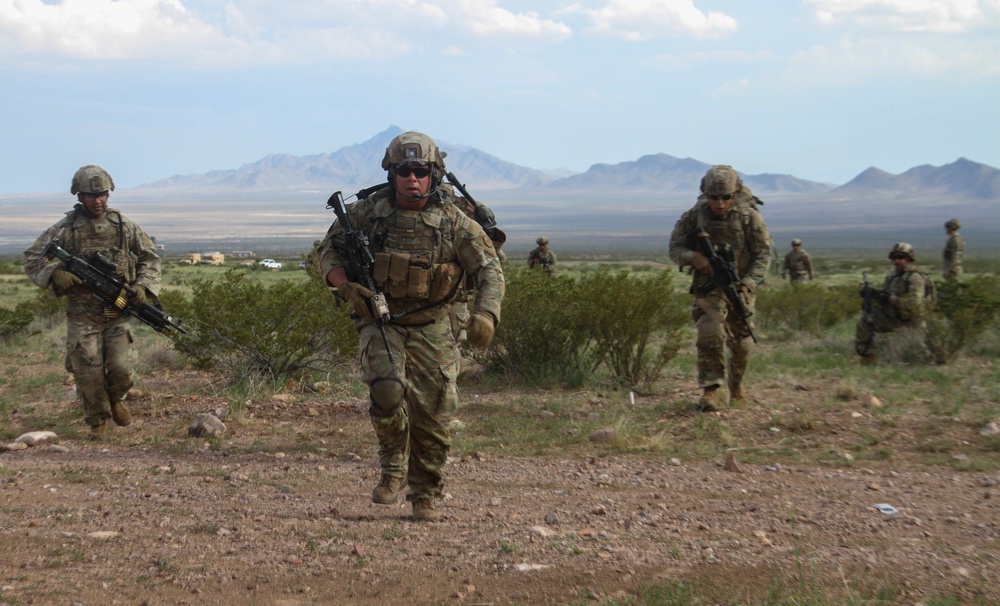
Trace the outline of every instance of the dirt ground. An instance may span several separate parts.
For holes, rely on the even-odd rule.
[[[1000,474],[896,461],[882,465],[837,466],[743,462],[735,452],[737,469],[721,460],[676,456],[619,454],[600,443],[583,443],[593,451],[563,456],[510,456],[500,452],[469,452],[450,460],[440,522],[412,522],[408,504],[374,505],[369,495],[378,478],[374,441],[362,400],[305,392],[280,399],[250,403],[221,439],[188,438],[187,425],[195,413],[227,407],[224,399],[189,394],[181,385],[209,378],[179,372],[152,385],[130,402],[135,421],[103,442],[89,442],[75,402],[34,401],[35,412],[69,419],[57,451],[44,445],[0,455],[0,604],[564,604],[641,603],[648,587],[684,583],[715,604],[759,604],[776,595],[870,597],[886,591],[887,603],[915,605],[949,594],[970,605],[1000,602]],[[767,425],[767,411],[750,408],[718,413],[732,423]],[[868,412],[847,406],[832,426],[872,422]],[[30,431],[16,409],[3,422]],[[496,405],[517,394],[481,394]],[[469,424],[476,410],[465,408],[458,418]],[[639,398],[635,406],[653,406],[658,398]],[[559,395],[586,403],[588,393]],[[463,398],[476,398],[474,387],[463,390]],[[894,513],[879,512],[879,504],[892,505]]]

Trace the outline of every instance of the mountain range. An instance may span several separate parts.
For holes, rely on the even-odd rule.
[[[581,192],[594,194],[618,192],[691,194],[711,164],[691,158],[677,158],[664,153],[643,156],[636,160],[613,164],[594,164],[584,173],[568,174],[523,167],[469,146],[438,141],[439,147],[447,153],[446,164],[463,182],[475,185],[476,190],[516,190],[522,194],[554,195]],[[387,145],[402,129],[392,126],[366,141],[344,147],[334,152],[302,156],[272,154],[236,169],[211,171],[203,174],[179,175],[139,186],[137,192],[158,193],[194,191],[202,193],[308,191],[359,188],[385,181],[385,172],[379,167]],[[784,174],[741,175],[745,183],[757,194],[820,195],[832,199],[876,196],[886,198],[926,195],[991,200],[1000,199],[1000,170],[961,157],[955,162],[939,167],[925,165],[894,175],[874,167],[867,169],[846,184],[840,185],[811,181]]]

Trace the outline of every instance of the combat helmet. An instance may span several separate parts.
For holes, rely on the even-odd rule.
[[[71,185],[71,194],[77,195],[83,193],[99,194],[115,190],[114,183],[109,173],[99,166],[95,165],[85,165],[77,170],[73,177]]]
[[[957,218],[952,218],[945,222],[944,227],[947,229],[957,230],[961,228],[961,224]]]
[[[546,245],[550,242],[546,236],[542,236],[538,238],[537,238],[536,242],[539,246]]]
[[[794,239],[791,241],[791,245],[794,246],[801,246],[802,244],[802,240],[800,239]]]
[[[742,187],[742,181],[735,170],[729,165],[715,165],[710,168],[702,179],[700,187],[701,192],[707,195],[729,195],[737,193]]]
[[[448,154],[441,151],[432,139],[425,134],[413,131],[409,131],[396,136],[388,145],[381,165],[383,169],[389,171],[398,164],[410,163],[422,165],[432,165],[442,172],[445,166],[444,159]]]
[[[915,252],[914,248],[911,244],[903,242],[895,243],[889,253],[889,258],[892,259],[894,255],[901,254],[906,255],[911,262],[915,262]]]

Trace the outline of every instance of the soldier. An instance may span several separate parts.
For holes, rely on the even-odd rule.
[[[901,241],[893,246],[888,255],[895,268],[887,275],[881,291],[869,292],[862,288],[860,295],[867,300],[871,299],[879,304],[868,309],[862,309],[856,329],[855,347],[864,364],[873,364],[877,360],[873,347],[875,333],[890,333],[905,327],[914,327],[923,328],[930,309],[930,300],[933,296],[934,287],[930,279],[913,265],[915,261],[915,251],[912,245]]]
[[[528,263],[529,268],[541,267],[545,269],[550,276],[554,274],[556,262],[556,254],[548,248],[549,241],[547,237],[541,236],[536,241],[538,246],[529,254]]]
[[[771,240],[764,222],[756,207],[760,203],[730,165],[717,165],[709,169],[701,183],[701,193],[696,204],[678,220],[671,235],[669,257],[680,266],[693,266],[693,279],[690,292],[696,296],[692,310],[692,317],[697,325],[698,379],[703,392],[698,404],[702,411],[716,410],[721,403],[719,389],[726,377],[732,403],[742,402],[747,398],[743,381],[753,344],[749,327],[738,315],[720,288],[715,288],[711,281],[714,271],[707,257],[696,249],[692,236],[700,229],[706,230],[717,250],[730,250],[740,278],[739,286],[749,311],[753,312],[756,288],[764,279],[771,260]],[[724,350],[724,342],[729,348],[728,363]]]
[[[72,179],[71,193],[77,196],[77,205],[64,218],[42,233],[24,253],[24,270],[33,282],[56,296],[67,296],[67,342],[66,369],[74,374],[78,393],[85,410],[85,421],[90,427],[93,440],[107,435],[109,416],[119,427],[131,424],[131,412],[123,401],[133,382],[129,361],[130,345],[133,341],[129,315],[117,313],[102,302],[74,275],[43,255],[42,250],[54,239],[69,253],[86,257],[101,253],[116,263],[118,276],[135,289],[136,294],[129,302],[136,306],[158,294],[161,278],[159,257],[151,240],[141,228],[116,209],[107,207],[110,192],[115,189],[111,176],[99,166],[87,165],[77,170]]]
[[[951,281],[958,280],[963,272],[962,261],[965,246],[964,239],[958,232],[961,226],[959,221],[955,218],[952,218],[943,225],[948,236],[942,255],[943,260],[942,271],[944,279]]]
[[[466,326],[470,342],[479,349],[489,346],[499,319],[505,282],[494,246],[481,227],[456,207],[454,189],[443,182],[445,155],[427,135],[408,131],[391,140],[382,162],[390,185],[353,204],[347,209],[354,227],[367,234],[374,257],[373,281],[386,300],[393,320],[384,327],[394,362],[383,343],[371,306],[372,292],[347,275],[345,254],[337,246],[345,227],[335,220],[319,248],[319,272],[351,306],[359,334],[362,378],[369,386],[369,415],[379,442],[381,477],[370,498],[377,504],[395,504],[399,491],[406,485],[415,520],[434,520],[439,516],[435,505],[443,490],[443,472],[451,442],[449,424],[458,406],[457,379],[459,363],[448,312],[464,276],[474,276],[477,289],[474,310]]]
[[[792,283],[806,283],[807,279],[812,281],[813,277],[813,268],[810,254],[802,248],[802,241],[799,239],[793,239],[791,243],[792,249],[785,257],[781,275],[782,280],[789,276]]]

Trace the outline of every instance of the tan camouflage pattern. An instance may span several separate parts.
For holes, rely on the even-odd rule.
[[[765,224],[754,203],[752,193],[744,186],[735,198],[732,210],[725,218],[717,219],[712,215],[706,195],[700,196],[698,202],[677,221],[671,235],[669,253],[671,259],[680,266],[689,266],[694,252],[690,236],[698,227],[705,227],[716,247],[728,244],[733,250],[734,260],[742,282],[750,291],[746,298],[749,311],[753,314],[755,303],[754,290],[764,279],[771,261],[771,239]],[[739,385],[745,374],[753,343],[745,324],[730,308],[729,302],[718,288],[693,302],[692,314],[697,330],[697,365],[699,382],[702,388],[720,387],[729,373],[729,385]],[[691,293],[696,294],[700,288],[710,283],[710,277],[693,270]],[[727,362],[723,343],[729,349],[729,358]]]
[[[373,405],[368,411],[379,442],[379,458],[383,474],[407,480],[409,501],[440,496],[444,483],[444,469],[451,442],[449,423],[459,406],[457,383],[459,356],[449,311],[455,303],[449,300],[435,307],[433,320],[417,325],[403,325],[393,321],[385,328],[396,363],[390,362],[375,322],[357,319],[356,324],[359,331],[362,380],[370,386],[378,379],[398,379],[404,386],[404,405],[390,417],[379,416]],[[449,185],[440,185],[441,198],[433,197],[419,214],[423,225],[432,226],[438,236],[414,238],[411,242],[423,242],[429,246],[423,253],[435,264],[457,262],[475,282],[476,294],[473,304],[475,311],[491,314],[498,323],[505,286],[502,269],[492,244],[479,225],[454,206],[454,190]],[[347,207],[353,224],[364,231],[372,244],[373,255],[381,252],[386,243],[400,243],[410,228],[398,225],[394,218],[398,214],[390,192],[384,190]],[[318,250],[320,276],[326,276],[333,268],[344,267],[345,260],[332,244],[333,237],[344,232],[342,226],[335,220]],[[415,302],[409,299],[400,301],[386,295],[391,313],[401,313],[413,308]]]
[[[965,247],[964,238],[956,232],[948,238],[942,253],[942,274],[945,280],[958,280],[963,273],[962,261]]]
[[[892,332],[904,327],[920,327],[924,325],[929,312],[926,294],[927,290],[926,277],[912,266],[898,274],[895,269],[887,275],[883,285],[883,291],[889,293],[888,305],[884,307],[875,302],[870,313],[862,310],[857,324],[855,343],[858,350],[870,354],[874,354],[873,333],[883,333]]]
[[[68,252],[88,259],[93,253],[101,252],[117,263],[119,277],[134,287],[142,286],[155,295],[159,294],[161,280],[160,259],[151,240],[139,226],[125,217],[116,209],[109,208],[102,219],[89,219],[78,204],[66,217],[42,233],[24,253],[24,269],[29,278],[39,287],[47,289],[55,296],[67,296],[66,369],[74,374],[79,396],[85,408],[85,421],[91,425],[99,425],[111,416],[110,404],[121,400],[133,383],[129,356],[133,339],[129,316],[110,313],[102,302],[84,285],[75,286],[67,292],[57,292],[50,280],[60,263],[46,258],[40,253],[53,238]]]
[[[810,254],[802,248],[798,251],[791,251],[785,255],[782,271],[782,278],[788,277],[792,283],[803,283],[813,279],[813,268]]]
[[[529,268],[542,267],[547,271],[548,275],[554,275],[556,267],[557,259],[556,254],[550,248],[542,252],[541,247],[537,247],[530,252],[527,263]]]

